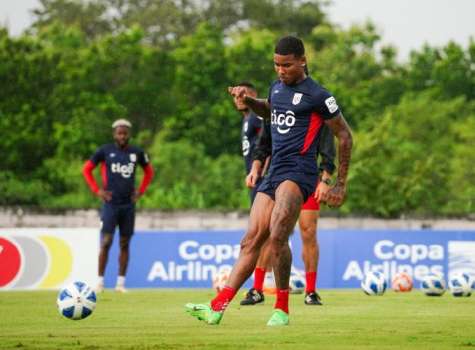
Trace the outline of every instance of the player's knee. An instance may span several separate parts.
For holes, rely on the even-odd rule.
[[[307,245],[316,246],[317,242],[316,235],[316,228],[315,226],[311,227],[312,226],[308,226],[301,229],[302,230],[301,232],[302,240],[303,244]]]
[[[106,235],[102,238],[101,243],[101,248],[108,251],[112,245],[112,236],[110,235]]]
[[[261,235],[256,234],[252,236],[247,235],[241,242],[240,245],[241,252],[247,252],[256,250],[261,248],[261,247],[265,241],[265,238]]]
[[[120,244],[120,249],[123,250],[127,250],[129,249],[129,245],[130,243],[129,239],[121,239]]]
[[[279,249],[284,246],[287,245],[288,245],[288,237],[284,237],[283,235],[271,235],[270,240],[270,245],[272,250]]]

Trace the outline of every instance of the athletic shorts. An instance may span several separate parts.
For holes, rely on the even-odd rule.
[[[251,208],[254,201],[258,191],[258,189],[263,180],[263,179],[261,176],[257,181],[255,186],[254,187],[250,189],[250,200]]]
[[[315,192],[313,192],[309,197],[306,202],[302,205],[301,210],[310,210],[319,211],[320,209],[320,203],[316,201],[315,196],[314,198]]]
[[[104,203],[101,213],[101,218],[102,224],[101,233],[106,233],[113,234],[118,226],[119,232],[121,236],[129,236],[133,235],[134,231],[135,217],[135,204],[116,205],[108,203]]]
[[[315,190],[315,185],[317,181],[317,175],[311,175],[303,173],[289,171],[278,175],[274,175],[270,174],[266,176],[261,184],[258,189],[258,192],[262,192],[270,196],[275,201],[275,192],[278,186],[283,182],[289,180],[296,183],[300,189],[303,196],[304,204]]]

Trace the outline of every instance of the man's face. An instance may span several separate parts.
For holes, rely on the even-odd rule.
[[[248,111],[248,107],[247,106],[242,99],[236,96],[234,96],[233,99],[236,109],[241,112],[245,112]],[[245,90],[245,94],[248,96],[254,97],[254,99],[257,95],[256,91],[255,91],[251,88],[247,87],[243,87]]]
[[[305,56],[297,57],[293,54],[285,55],[274,54],[274,67],[279,79],[286,85],[292,85],[302,80],[305,76],[305,72],[304,67],[306,63]]]
[[[119,126],[115,128],[113,132],[113,136],[115,141],[120,147],[124,147],[128,144],[130,136],[130,132],[128,127],[124,126]]]

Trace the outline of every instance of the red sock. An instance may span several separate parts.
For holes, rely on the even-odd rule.
[[[211,308],[215,311],[221,312],[225,310],[226,309],[228,305],[234,297],[237,291],[229,286],[225,286],[211,302]]]
[[[317,272],[306,272],[306,293],[314,292],[316,288],[316,284]]]
[[[256,267],[254,274],[254,283],[253,288],[260,292],[264,291],[263,290],[263,286],[265,277],[266,270],[259,267]]]
[[[289,312],[288,304],[289,294],[289,289],[277,289],[276,292],[276,302],[274,307],[275,309],[279,309],[283,311],[288,314]]]

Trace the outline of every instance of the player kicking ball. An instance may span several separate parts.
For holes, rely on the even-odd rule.
[[[323,123],[327,124],[338,140],[338,172],[336,183],[321,200],[332,206],[339,206],[343,203],[346,192],[346,182],[351,155],[352,137],[349,127],[341,113],[334,97],[305,73],[306,58],[303,42],[296,37],[288,36],[279,40],[274,50],[274,66],[279,79],[270,86],[268,100],[260,100],[247,96],[241,86],[231,88],[231,94],[240,98],[257,114],[263,117],[271,118],[272,150],[270,169],[259,188],[251,210],[248,228],[242,240],[240,253],[231,273],[227,284],[217,296],[208,304],[186,304],[185,309],[191,315],[211,325],[219,324],[227,307],[243,284],[251,275],[255,267],[262,245],[269,238],[276,287],[276,302],[267,326],[281,326],[289,324],[289,282],[292,260],[288,239],[294,228],[302,205],[314,191],[318,176],[318,171],[315,159],[316,145]]]
[[[302,206],[298,221],[302,242],[302,258],[305,269],[305,293],[304,304],[309,305],[322,305],[322,301],[316,289],[319,255],[319,247],[317,237],[317,228],[320,206],[316,198],[323,196],[330,190],[331,176],[335,169],[334,160],[336,151],[333,136],[327,126],[323,125],[321,133],[318,139],[316,158],[320,155],[320,164],[319,168],[320,176],[316,190]],[[252,167],[246,179],[246,185],[251,188],[256,188],[256,182],[262,179],[264,163],[269,161],[272,144],[270,125],[270,121],[266,121],[260,133],[254,149]],[[254,284],[239,305],[255,305],[264,302],[264,282],[266,271],[271,270],[270,266],[271,252],[267,241],[261,249],[254,273]]]

